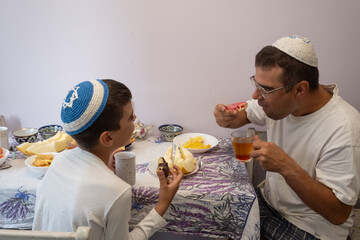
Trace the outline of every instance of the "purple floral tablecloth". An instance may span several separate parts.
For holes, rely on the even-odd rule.
[[[227,237],[231,239],[260,239],[260,224],[258,203],[254,189],[249,180],[245,165],[234,159],[231,143],[229,139],[219,139],[219,145],[207,153],[193,154],[198,161],[203,161],[205,166],[194,174],[183,178],[178,192],[164,217],[168,223],[160,232],[175,232],[179,234],[210,237],[214,238],[221,237]],[[130,150],[136,153],[137,168],[136,183],[133,188],[133,203],[131,225],[133,227],[146,216],[149,211],[153,208],[157,201],[159,183],[156,176],[149,169],[149,161],[157,161],[158,157],[163,156],[166,150],[171,143],[160,141],[162,139],[152,138],[141,142],[135,142]]]
[[[26,166],[23,159],[19,158],[14,160],[9,160],[9,156],[7,164],[12,164],[11,168],[0,170],[0,228],[30,229],[33,221],[34,215],[36,187],[39,182],[41,177],[31,172]]]
[[[159,231],[195,236],[202,236],[215,238],[220,237],[227,237],[231,239],[260,239],[260,224],[258,203],[254,189],[249,180],[245,165],[234,159],[230,139],[219,139],[219,145],[207,153],[193,154],[198,161],[203,161],[206,165],[194,174],[183,178],[179,190],[165,216],[168,224]],[[20,152],[16,152],[13,160],[9,155],[7,163],[12,165],[11,168],[0,170],[0,228],[31,229],[34,213],[36,194],[36,187],[42,177],[31,171],[26,166],[24,162],[25,158]],[[130,227],[134,226],[146,216],[154,206],[158,200],[159,183],[157,178],[149,169],[149,163],[164,155],[168,147],[171,143],[165,142],[155,137],[134,143],[126,150],[135,152],[137,165],[136,183],[133,187],[133,196],[132,217],[130,223]]]

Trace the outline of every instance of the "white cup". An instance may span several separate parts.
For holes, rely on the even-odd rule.
[[[114,155],[115,161],[115,171],[117,176],[126,182],[131,185],[134,185],[136,181],[136,170],[135,153],[131,152],[123,151],[124,152],[119,152]]]
[[[8,132],[8,128],[4,126],[0,126],[0,147],[9,150],[9,145]]]

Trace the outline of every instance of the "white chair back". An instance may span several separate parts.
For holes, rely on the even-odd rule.
[[[3,240],[20,240],[18,239],[25,240],[32,239],[32,240],[36,239],[37,240],[48,240],[52,239],[61,240],[86,240],[90,239],[90,227],[79,227],[76,232],[50,232],[40,231],[22,230],[18,230],[0,229],[0,239]]]

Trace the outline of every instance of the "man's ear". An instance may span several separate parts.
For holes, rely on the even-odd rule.
[[[113,141],[111,133],[109,131],[106,131],[102,132],[102,133],[99,138],[99,143],[104,146],[107,147],[111,147],[113,145]]]
[[[297,84],[295,86],[295,91],[296,97],[302,97],[306,95],[307,92],[308,94],[309,88],[309,82],[308,82],[304,80],[302,81],[301,81]]]

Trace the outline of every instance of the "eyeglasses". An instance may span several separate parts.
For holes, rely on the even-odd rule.
[[[291,83],[287,85],[277,88],[271,90],[267,90],[256,82],[254,76],[252,76],[251,75],[250,80],[254,86],[254,87],[258,89],[262,97],[265,98],[267,97],[267,95],[282,89],[293,85],[296,84],[297,84],[297,82],[293,83]]]

